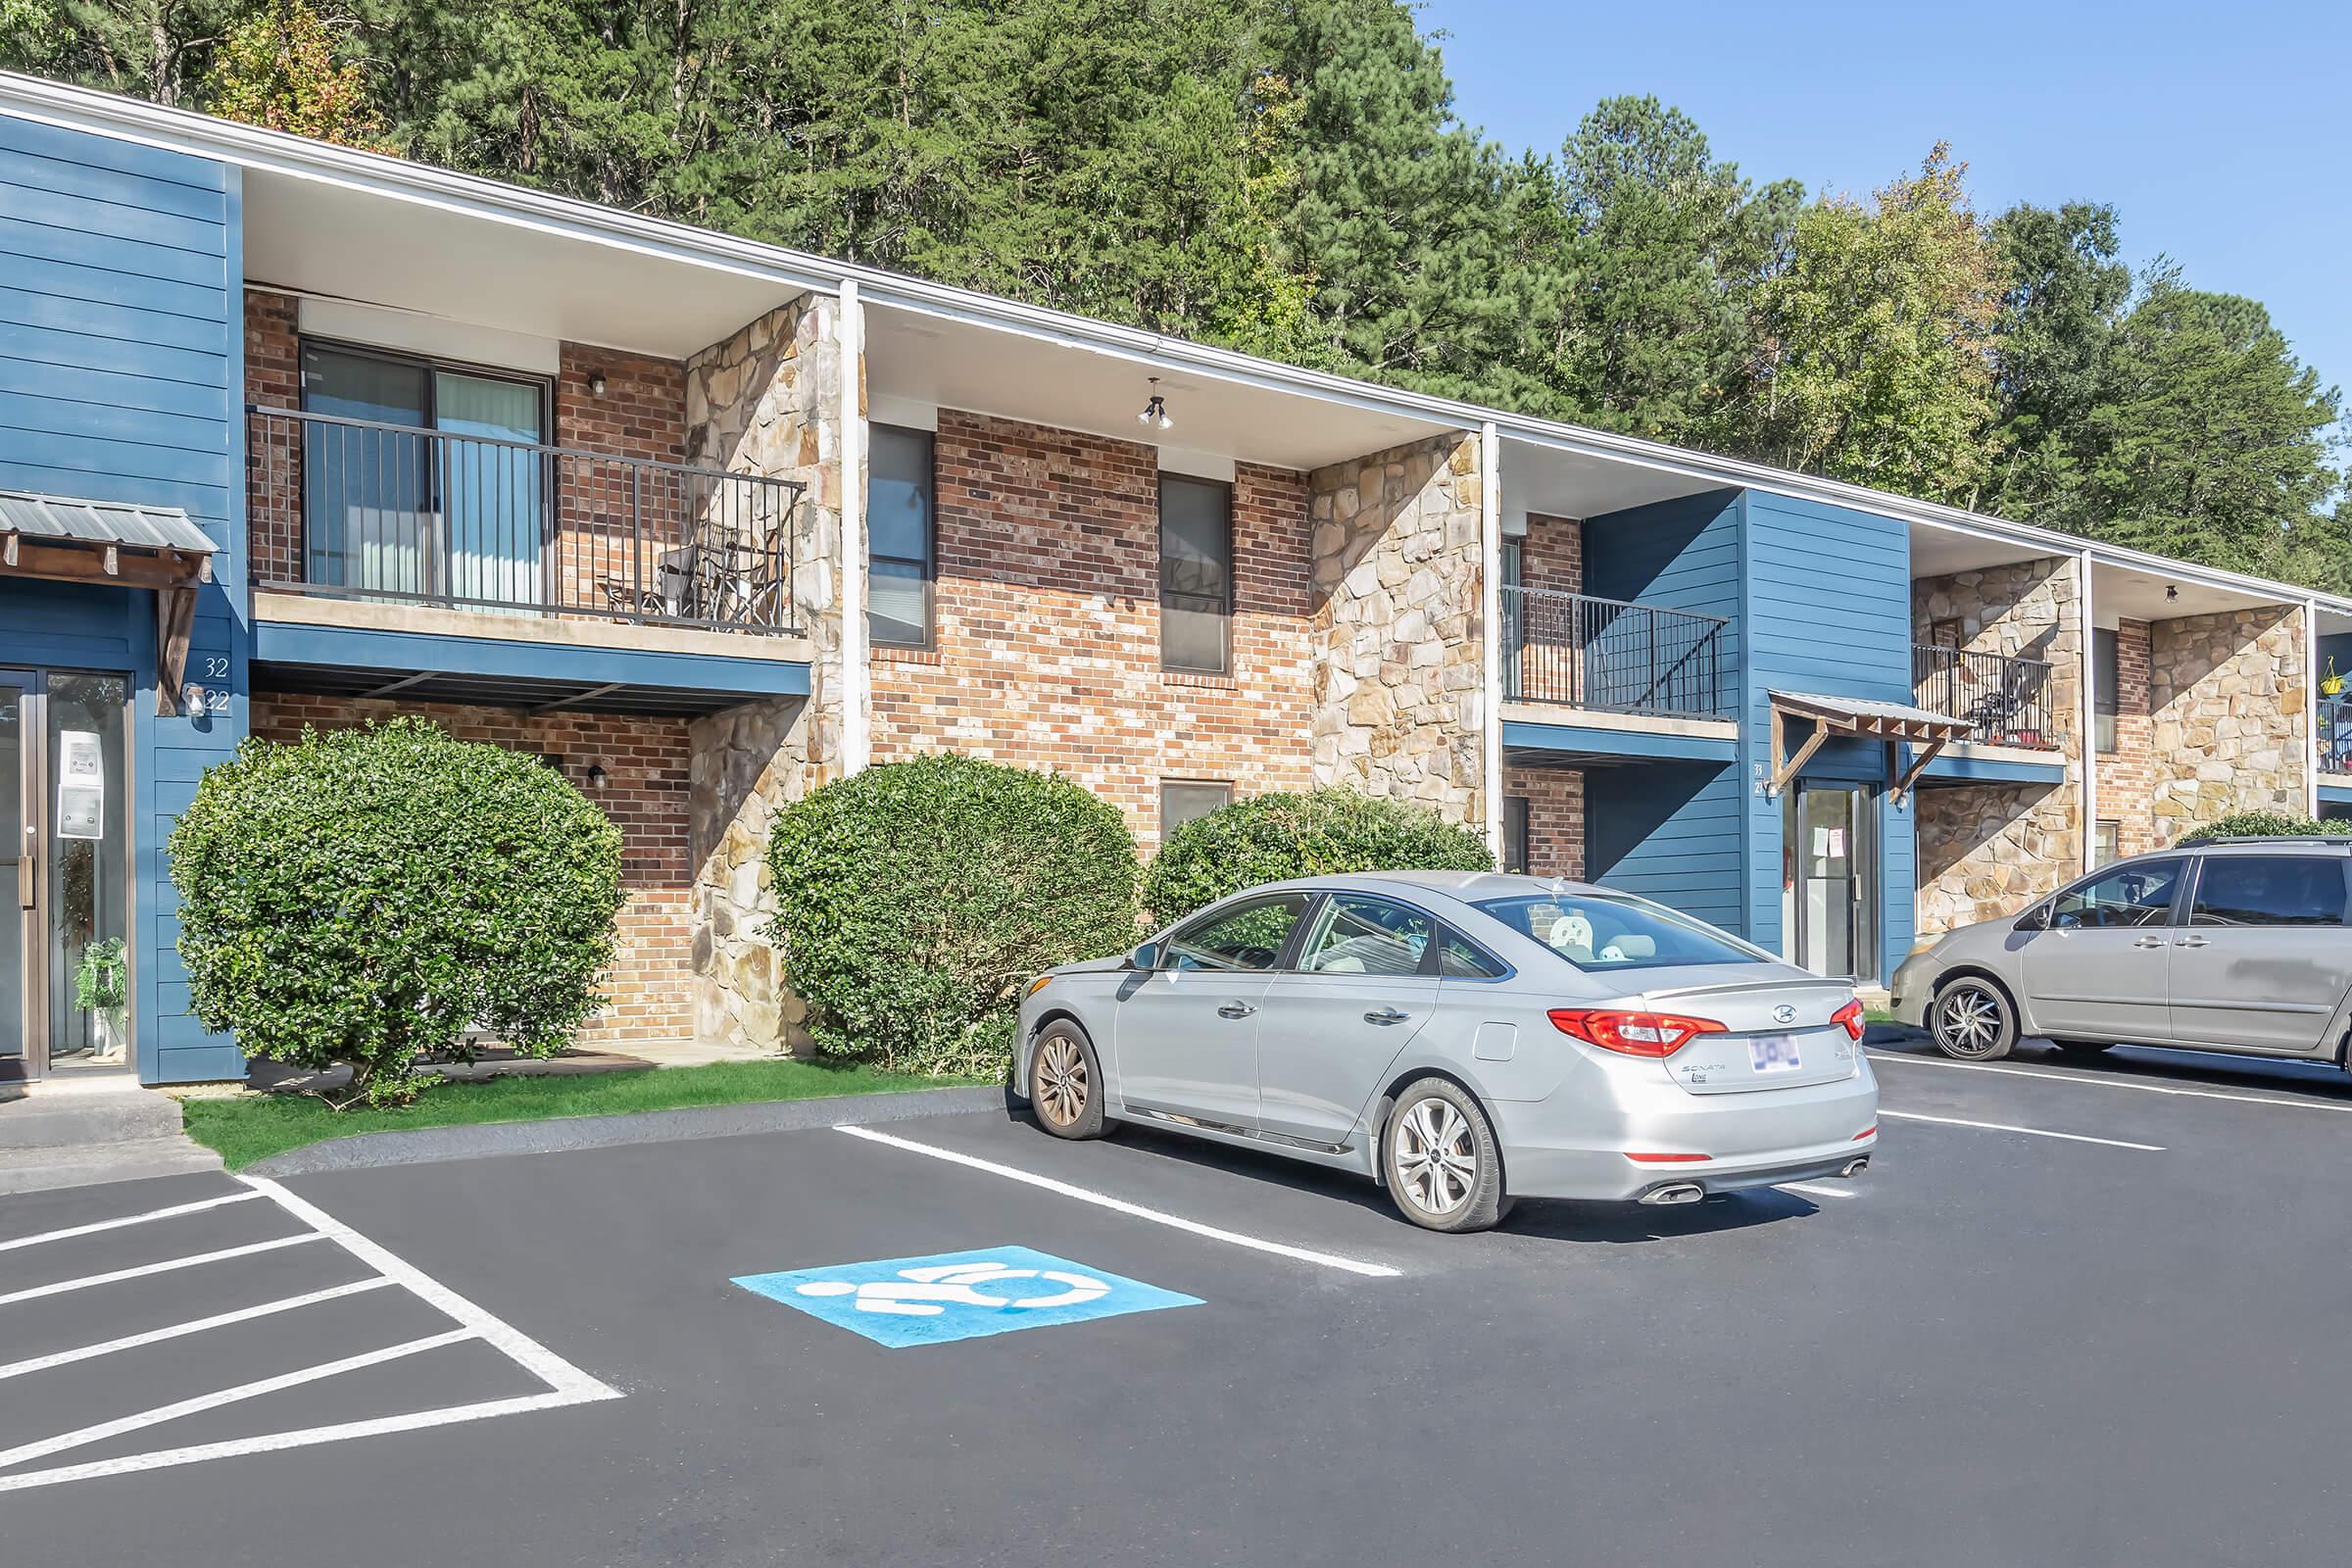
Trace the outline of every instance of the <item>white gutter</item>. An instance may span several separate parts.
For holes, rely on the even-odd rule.
[[[2307,599],[2302,606],[2302,625],[2305,668],[2304,699],[2301,719],[2303,738],[2306,816],[2317,820],[2320,810],[2319,780],[2319,738],[2317,724],[2318,683],[2317,600]]]
[[[839,398],[841,482],[840,487],[842,707],[840,723],[844,777],[860,772],[871,760],[869,635],[867,609],[866,446],[863,396],[863,313],[856,279],[840,283],[838,336],[841,361]]]
[[[2095,868],[2097,820],[2097,774],[2098,759],[2095,731],[2097,662],[2095,654],[2096,621],[2092,596],[2092,552],[2084,547],[2078,556],[2081,633],[2079,654],[2081,672],[2078,722],[2081,776],[2081,867],[2084,874]]]
[[[777,282],[795,289],[834,295],[845,278],[859,284],[867,303],[1024,335],[1083,351],[1104,353],[1446,428],[1494,426],[1499,435],[1545,448],[1719,484],[1855,509],[1926,526],[2007,542],[2058,557],[2086,548],[2074,536],[1835,480],[1395,389],[802,253],[391,158],[10,73],[0,73],[0,108],[34,120],[519,225],[554,235]],[[2282,604],[2302,603],[2309,590],[2109,545],[2093,544],[2087,550],[2099,562]],[[2321,594],[2314,602],[2352,615],[2352,598]]]
[[[1480,429],[1481,500],[1481,599],[1480,615],[1483,668],[1481,715],[1484,824],[1489,847],[1497,866],[1503,864],[1503,801],[1500,651],[1501,612],[1499,584],[1501,503],[1498,432],[1491,419]]]

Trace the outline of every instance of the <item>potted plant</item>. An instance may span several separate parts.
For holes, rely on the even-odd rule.
[[[92,1061],[117,1064],[124,1059],[126,1040],[125,1017],[127,979],[123,939],[108,938],[91,943],[83,949],[75,976],[75,1005],[93,1015],[95,1047]]]

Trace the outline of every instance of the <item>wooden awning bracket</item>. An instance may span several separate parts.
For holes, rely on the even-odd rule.
[[[156,640],[157,716],[171,717],[179,714],[198,591],[192,584],[159,588],[156,593],[157,622]]]
[[[1777,799],[1831,735],[1880,739],[1886,743],[1890,800],[1899,807],[1929,764],[1951,740],[1965,736],[1973,726],[1966,720],[1925,712],[1885,712],[1846,709],[1829,700],[1811,700],[1775,693],[1771,697],[1770,725],[1771,769],[1767,794]],[[1792,755],[1788,753],[1787,722],[1792,717],[1810,722],[1811,730]],[[1921,746],[1907,768],[1900,766],[1900,746],[1907,741]]]

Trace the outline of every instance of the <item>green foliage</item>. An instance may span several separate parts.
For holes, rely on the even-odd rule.
[[[1271,794],[1239,801],[1180,827],[1162,846],[1144,874],[1142,898],[1148,920],[1154,928],[1171,924],[1195,909],[1250,887],[1289,878],[1387,869],[1494,870],[1494,861],[1483,838],[1474,829],[1447,821],[1426,807],[1334,788],[1306,794]]]
[[[181,950],[195,1013],[209,1030],[233,1030],[246,1054],[316,1070],[341,1062],[353,1067],[353,1100],[398,1103],[430,1080],[411,1075],[417,1057],[467,1059],[472,1031],[503,1039],[524,1055],[549,1055],[564,1047],[600,1003],[595,981],[612,962],[620,889],[620,833],[606,816],[556,770],[526,754],[457,740],[418,717],[276,743],[248,739],[233,759],[209,768],[168,842],[172,872],[181,900]]]
[[[779,909],[773,928],[794,993],[808,1006],[808,1028],[825,1053],[871,1057],[886,1067],[941,1073],[1001,1073],[1007,1064],[1014,1012],[1024,984],[1043,968],[1119,951],[1134,940],[1137,857],[1132,836],[1114,808],[1065,778],[955,756],[936,756],[874,767],[820,788],[779,814],[768,858]]]
[[[2232,813],[2193,828],[2179,840],[2180,845],[2188,846],[2226,838],[2307,837],[2346,832],[2346,824],[2268,810],[2255,809]]]
[[[382,150],[382,119],[370,103],[360,66],[335,59],[334,39],[307,0],[270,0],[235,20],[219,45],[207,84],[209,110],[225,118],[362,149]]]
[[[116,1011],[124,1007],[127,1000],[126,972],[123,939],[104,938],[93,942],[83,949],[74,976],[74,1006],[83,1011]]]

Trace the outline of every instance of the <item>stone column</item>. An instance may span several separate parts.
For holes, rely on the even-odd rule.
[[[1311,546],[1312,761],[1315,783],[1420,802],[1460,822],[1485,829],[1487,703],[1484,530],[1479,435],[1455,431],[1314,471],[1308,477]]]
[[[840,774],[844,631],[840,600],[843,422],[843,368],[833,300],[810,294],[767,314],[687,362],[688,460],[702,466],[793,480],[807,487],[794,522],[792,595],[796,622],[809,640],[810,696],[751,704],[694,721],[690,729],[691,855],[696,868],[692,915],[697,1037],[708,1042],[805,1051],[804,1010],[785,985],[780,960],[767,929],[776,909],[765,857],[771,818],[781,807]]]

